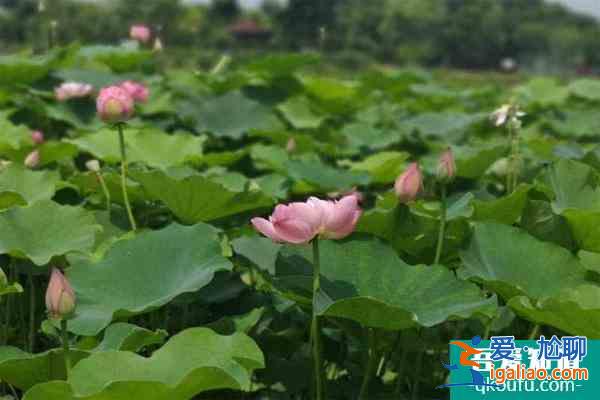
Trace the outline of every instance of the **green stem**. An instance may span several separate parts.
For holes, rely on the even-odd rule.
[[[364,400],[368,399],[368,393],[369,385],[372,375],[374,374],[377,363],[376,338],[375,330],[371,328],[368,332],[368,350],[369,354],[368,358],[367,367],[363,379],[361,387],[359,396],[359,400]]]
[[[418,400],[419,396],[420,384],[419,378],[420,380],[421,371],[424,359],[425,352],[423,351],[417,355],[417,358],[415,368],[415,381],[414,381],[411,399],[414,400]]]
[[[406,361],[408,354],[408,350],[404,347],[402,347],[401,354],[397,369],[397,378],[395,392],[394,390],[395,395],[399,397],[401,392],[402,386],[402,380],[404,373]]]
[[[534,340],[538,338],[540,334],[541,325],[539,324],[535,324],[528,338],[530,340]]]
[[[125,206],[129,220],[131,228],[134,232],[137,228],[132,212],[131,207],[128,196],[126,184],[127,180],[127,162],[125,144],[125,140],[123,130],[123,124],[119,123],[117,126],[118,130],[119,140],[121,155],[121,180],[122,192]]]
[[[109,216],[110,218],[111,208],[111,200],[110,193],[107,186],[105,181],[100,171],[96,173],[99,182],[101,186],[105,197],[106,203],[106,208]]]
[[[323,379],[321,353],[321,344],[319,320],[316,310],[316,301],[317,295],[320,289],[320,255],[318,238],[315,238],[312,242],[314,271],[313,272],[313,305],[311,331],[314,368],[315,388],[315,400],[323,400]]]
[[[446,188],[445,184],[442,184],[441,189],[441,201],[440,218],[440,222],[438,238],[436,252],[434,262],[434,264],[439,264],[442,255],[446,224],[446,214],[447,210],[446,199]]]
[[[70,372],[71,366],[69,348],[68,334],[67,325],[67,320],[62,318],[61,323],[61,337],[62,343],[63,355],[65,366],[66,380],[68,380]]]
[[[30,293],[29,294],[29,325],[28,346],[29,352],[32,353],[34,352],[35,344],[35,329],[36,325],[35,316],[36,307],[35,286],[33,275],[30,271],[28,274],[29,288]]]
[[[5,316],[3,333],[2,337],[3,339],[2,344],[4,345],[8,344],[9,332],[9,327],[11,323],[11,314],[12,298],[12,294],[5,297],[6,301]],[[11,259],[7,267],[7,274],[9,281],[9,283],[14,282],[13,276],[14,274],[13,272],[15,268],[13,264],[13,259]]]

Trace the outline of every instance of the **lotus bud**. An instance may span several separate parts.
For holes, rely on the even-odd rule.
[[[8,281],[7,277],[1,267],[0,269],[0,288],[7,286],[8,282]]]
[[[423,175],[417,163],[411,163],[406,171],[401,174],[396,180],[394,186],[397,197],[401,203],[407,203],[415,200],[417,196],[421,191],[423,187]]]
[[[97,111],[100,118],[104,121],[113,123],[126,121],[132,117],[134,109],[134,101],[130,94],[126,90],[119,86],[110,86],[102,89],[99,94],[97,100]]]
[[[133,81],[125,81],[120,84],[120,87],[127,91],[134,101],[139,102],[146,102],[149,96],[149,92],[148,88],[144,85],[140,83]]]
[[[146,43],[150,40],[151,36],[151,32],[150,28],[145,25],[138,24],[136,25],[132,25],[130,28],[130,38],[134,40],[136,40],[142,43]]]
[[[40,154],[38,150],[34,150],[27,155],[24,161],[24,165],[29,168],[34,168],[38,166],[40,161]]]
[[[449,147],[447,150],[443,152],[440,158],[438,163],[436,177],[440,182],[447,183],[451,182],[455,178],[456,172],[456,167],[453,154]]]
[[[76,304],[76,296],[71,286],[66,278],[57,268],[53,268],[49,284],[47,289],[45,298],[47,310],[51,319],[62,319],[67,318],[74,312]]]
[[[286,146],[286,150],[289,154],[290,153],[294,152],[297,146],[296,141],[292,136],[287,142]]]
[[[90,159],[92,160],[89,160],[85,163],[86,167],[89,171],[97,173],[100,172],[100,165],[99,161],[95,159]]]
[[[154,42],[153,49],[154,52],[162,52],[163,50],[163,44],[160,38],[156,37]]]
[[[42,131],[36,130],[31,133],[31,138],[34,143],[39,145],[43,143],[44,141],[44,135]]]

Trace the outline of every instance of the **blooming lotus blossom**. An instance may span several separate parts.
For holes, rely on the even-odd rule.
[[[110,86],[101,89],[97,99],[97,111],[100,118],[106,122],[120,122],[125,121],[132,117],[134,110],[134,100],[131,96],[128,91],[119,86]]]
[[[447,183],[453,180],[456,174],[456,167],[454,157],[452,152],[449,147],[447,150],[443,152],[439,159],[437,168],[437,172],[436,176],[439,181]]]
[[[92,93],[94,89],[92,85],[84,83],[74,82],[64,82],[59,86],[54,89],[55,97],[57,100],[62,102],[70,99],[77,98],[83,98],[88,96]]]
[[[408,169],[397,178],[394,186],[397,197],[401,203],[407,203],[415,200],[417,196],[421,191],[423,187],[423,176],[418,164],[415,162],[409,165]]]
[[[38,150],[34,150],[27,155],[24,161],[24,165],[29,168],[34,168],[38,166],[40,161],[40,154]]]
[[[131,97],[137,102],[146,102],[149,96],[149,92],[148,88],[144,85],[140,83],[130,80],[122,82],[119,86],[128,92]]]
[[[34,143],[38,145],[42,144],[44,141],[44,135],[42,131],[36,130],[31,132],[31,138]]]
[[[132,25],[130,28],[130,38],[134,40],[136,40],[142,43],[146,43],[150,40],[151,36],[151,32],[150,28],[145,25],[139,24],[135,24],[137,25]]]
[[[76,300],[75,294],[69,282],[57,268],[53,268],[45,297],[46,307],[50,317],[54,319],[62,319],[72,314],[75,308]]]
[[[493,112],[490,116],[491,120],[494,122],[495,126],[500,126],[505,124],[509,122],[520,125],[520,119],[527,114],[519,110],[518,106],[513,105],[509,104],[505,104]]]
[[[306,202],[296,202],[285,205],[278,205],[268,220],[263,218],[254,218],[250,221],[258,231],[275,241],[297,244],[307,243],[318,235],[331,239],[340,239],[352,233],[362,212],[359,206],[357,195],[351,194],[339,200],[323,200],[313,197]]]

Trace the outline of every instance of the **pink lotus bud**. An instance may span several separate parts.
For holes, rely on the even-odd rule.
[[[31,132],[31,138],[34,143],[39,145],[43,143],[44,141],[44,135],[42,131],[37,130]]]
[[[74,292],[68,281],[61,272],[57,268],[53,268],[47,289],[45,298],[46,306],[50,318],[55,319],[62,319],[70,316],[74,311],[76,303],[76,297]]]
[[[148,88],[144,85],[140,83],[133,81],[123,81],[119,86],[129,93],[129,94],[135,101],[140,102],[146,102],[149,96],[149,92]]]
[[[151,36],[151,32],[150,28],[145,25],[138,24],[136,25],[132,25],[130,28],[130,38],[134,40],[136,40],[143,43],[147,43],[150,40]]]
[[[85,164],[87,169],[92,172],[96,172],[96,173],[100,171],[100,165],[99,161],[95,159],[90,159],[92,160],[88,160]]]
[[[321,224],[319,228],[319,233],[323,238],[330,239],[341,239],[349,235],[354,231],[356,224],[362,213],[362,211],[359,205],[360,196],[355,193],[352,193],[338,200],[329,200],[327,201],[312,197],[306,202],[316,208],[321,210]]]
[[[130,94],[126,90],[119,86],[110,86],[101,89],[97,99],[97,111],[101,119],[107,122],[120,122],[125,121],[132,117],[134,110],[134,101]]]
[[[40,161],[40,154],[38,150],[34,150],[27,155],[24,161],[24,165],[29,168],[34,168],[38,166]]]
[[[451,182],[454,178],[456,174],[456,167],[454,157],[452,152],[449,147],[447,150],[443,152],[440,158],[438,163],[436,176],[439,181],[445,183]]]
[[[59,86],[54,89],[55,97],[57,100],[62,102],[74,98],[81,98],[89,96],[93,91],[93,86],[89,84],[76,82],[64,82]]]
[[[396,179],[394,189],[401,203],[407,203],[415,200],[417,196],[423,188],[423,178],[422,173],[417,163],[411,163],[406,171],[404,172]]]

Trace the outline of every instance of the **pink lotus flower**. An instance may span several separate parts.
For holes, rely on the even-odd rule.
[[[144,85],[140,83],[130,80],[122,82],[119,86],[129,93],[130,96],[137,102],[146,102],[149,96],[149,92],[148,88]]]
[[[69,316],[74,311],[76,302],[76,296],[71,286],[68,281],[61,272],[57,268],[53,268],[45,297],[46,307],[50,317],[54,319],[61,319]]]
[[[447,183],[453,180],[456,174],[456,167],[453,154],[449,147],[446,151],[444,151],[440,157],[437,168],[437,172],[436,176],[439,181]]]
[[[24,161],[24,165],[29,168],[34,168],[38,166],[40,161],[40,154],[38,150],[34,150],[27,155]]]
[[[76,82],[64,82],[59,86],[54,89],[55,97],[57,100],[62,102],[70,99],[77,98],[81,98],[89,96],[93,91],[93,86],[89,84]]]
[[[42,144],[44,141],[44,135],[42,131],[36,130],[31,132],[31,138],[34,143],[38,145]]]
[[[150,40],[151,36],[151,32],[150,28],[145,25],[139,24],[135,24],[137,25],[132,25],[130,28],[130,38],[134,40],[136,40],[143,43],[147,43]]]
[[[417,196],[421,191],[423,187],[423,178],[422,173],[417,163],[416,162],[410,164],[407,170],[400,175],[396,180],[394,185],[395,191],[401,203],[407,203],[415,200]]]
[[[119,86],[110,86],[102,89],[101,90],[97,99],[97,111],[101,119],[107,122],[120,122],[125,121],[132,117],[134,110],[134,100],[126,90]]]
[[[347,236],[354,231],[357,222],[362,212],[358,203],[358,198],[354,193],[337,201],[331,200],[321,200],[312,196],[307,202],[295,202],[288,205],[278,205],[268,220],[263,218],[254,218],[250,221],[258,231],[275,241],[297,244],[307,243],[319,234],[322,238],[339,239]]]

